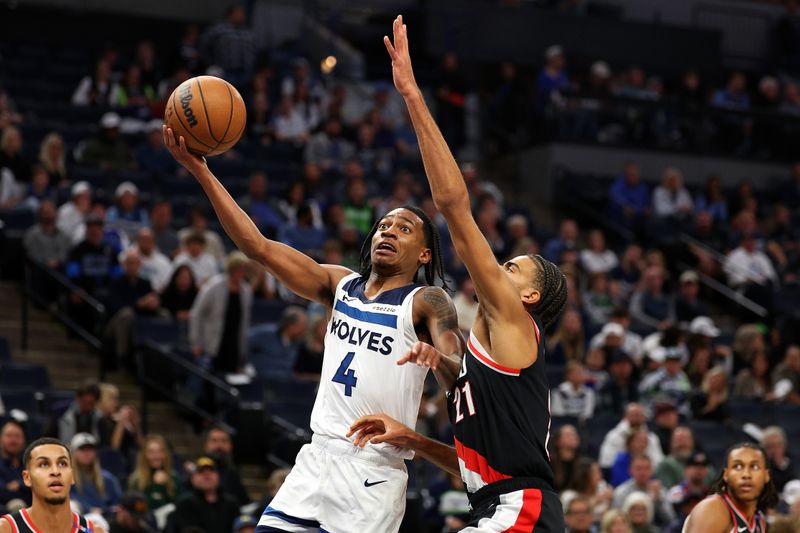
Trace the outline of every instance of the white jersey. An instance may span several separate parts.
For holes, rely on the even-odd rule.
[[[397,365],[396,361],[406,354],[418,339],[413,322],[413,297],[422,286],[413,284],[384,292],[371,301],[366,298],[363,291],[366,280],[357,273],[344,277],[337,286],[331,315],[325,339],[325,346],[320,384],[311,417],[311,428],[315,434],[334,439],[344,439],[352,422],[364,415],[385,413],[409,427],[415,427],[427,368],[412,364]],[[413,452],[383,443],[369,446],[382,453],[409,459],[413,457]]]

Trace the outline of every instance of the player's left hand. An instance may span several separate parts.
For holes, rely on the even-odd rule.
[[[406,25],[403,22],[402,14],[393,21],[393,43],[388,36],[384,36],[384,43],[391,58],[392,62],[393,81],[397,90],[404,97],[408,97],[420,91],[415,80],[410,58]]]
[[[402,365],[408,363],[414,363],[419,366],[430,367],[433,371],[437,370],[438,365],[444,355],[431,345],[424,342],[418,341],[412,347],[404,356],[397,361],[397,365]]]
[[[346,435],[348,438],[355,434],[354,445],[363,448],[367,443],[376,444],[385,442],[403,448],[408,447],[409,438],[413,431],[403,424],[385,414],[381,413],[376,415],[370,415],[362,416],[351,425],[350,431]]]

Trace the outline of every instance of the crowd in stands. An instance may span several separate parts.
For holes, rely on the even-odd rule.
[[[98,323],[85,298],[75,292],[60,297],[44,284],[36,287],[103,341],[106,367],[134,367],[136,322],[157,317],[180,325],[183,346],[197,365],[221,376],[244,373],[252,379],[319,380],[326,323],[321,309],[300,300],[241,253],[233,251],[199,190],[163,147],[160,118],[171,90],[190,76],[210,71],[235,82],[248,104],[247,135],[233,151],[210,162],[263,233],[324,262],[358,268],[361,241],[378,215],[405,204],[417,204],[439,223],[459,324],[466,330],[476,311],[474,286],[450,246],[446,230],[426,190],[414,131],[390,84],[376,82],[365,94],[320,73],[302,56],[267,62],[255,47],[244,9],[233,7],[222,22],[203,31],[190,26],[170,52],[143,40],[129,50],[109,45],[75,86],[71,106],[99,110],[95,135],[69,140],[57,129],[40,138],[27,136],[25,109],[13,103],[24,95],[0,93],[0,217],[27,212],[37,220],[24,231],[24,252],[38,265],[57,270],[105,307],[105,321]],[[554,420],[551,457],[570,532],[679,532],[687,513],[707,492],[727,443],[753,437],[765,446],[782,499],[778,512],[800,521],[800,475],[786,442],[800,436],[795,420],[800,404],[800,351],[796,315],[777,301],[797,287],[800,244],[800,163],[793,166],[773,201],[743,182],[735,191],[723,190],[719,176],[711,176],[701,191],[686,188],[680,168],[665,168],[662,176],[643,176],[636,162],[627,164],[608,186],[608,218],[620,231],[563,216],[555,232],[532,224],[531,213],[482,177],[474,161],[461,164],[477,223],[499,259],[536,252],[559,264],[569,283],[568,309],[548,339],[547,358]],[[690,70],[676,89],[632,66],[616,78],[605,63],[594,63],[587,82],[569,75],[563,49],[550,47],[533,95],[528,93],[515,65],[503,64],[486,106],[486,143],[506,144],[519,128],[556,123],[560,135],[641,141],[649,136],[687,149],[705,129],[670,111],[718,108],[735,113],[714,115],[708,136],[732,154],[780,154],[781,146],[745,111],[770,107],[769,119],[797,114],[800,99],[795,81],[766,76],[750,96],[745,76],[734,72],[726,86],[707,91],[701,74]],[[103,516],[116,531],[220,532],[253,530],[253,518],[239,514],[251,502],[234,465],[231,437],[219,427],[206,430],[204,456],[185,462],[171,451],[168,435],[142,434],[136,408],[120,404],[113,384],[87,384],[49,430],[73,447],[78,482],[72,496],[83,512]],[[458,531],[469,516],[462,481],[417,462],[410,482],[423,493],[424,531]],[[464,145],[465,96],[474,90],[454,54],[447,54],[431,92],[441,129],[454,148]],[[20,455],[26,441],[24,423],[11,420],[0,430],[0,505],[10,510],[31,501],[21,481]],[[446,441],[450,439],[443,394],[432,384],[424,394],[418,429]],[[648,103],[635,119],[628,112],[619,131],[620,115],[586,103],[611,97]],[[767,310],[735,305],[707,287],[713,279]],[[264,324],[253,313],[263,302],[281,302],[279,320]],[[273,495],[286,473],[277,469],[267,482]],[[694,239],[690,246],[674,238],[680,230]],[[288,164],[264,171],[275,158]],[[764,427],[742,431],[745,421]]]

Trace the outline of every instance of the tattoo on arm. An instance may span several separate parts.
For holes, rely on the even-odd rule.
[[[458,330],[458,321],[455,308],[451,300],[439,290],[428,289],[424,292],[423,297],[424,301],[432,308],[434,316],[438,319],[438,333],[442,333],[448,330]]]

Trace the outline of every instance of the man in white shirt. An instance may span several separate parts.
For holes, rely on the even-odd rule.
[[[724,269],[727,276],[729,285],[738,289],[742,289],[752,284],[763,286],[771,285],[778,286],[778,276],[771,262],[765,253],[757,249],[757,241],[752,234],[745,234],[739,246],[730,252],[725,262]]]
[[[571,361],[566,364],[565,380],[558,387],[551,390],[551,414],[555,416],[574,416],[583,421],[590,419],[594,412],[596,403],[595,391],[586,385],[586,377],[583,365],[576,361]]]
[[[680,170],[674,167],[666,168],[663,174],[662,184],[654,190],[653,197],[653,205],[654,213],[657,217],[662,218],[672,217],[677,218],[681,218],[691,215],[693,208],[693,201],[691,196],[687,189],[683,186],[683,176]]]
[[[644,408],[639,403],[629,403],[624,416],[617,426],[607,433],[601,445],[599,459],[600,467],[606,469],[611,468],[618,453],[626,451],[626,440],[631,431],[642,430],[647,430],[647,420]],[[652,461],[654,468],[663,460],[663,453],[658,436],[648,430],[648,445],[645,453]]]
[[[168,283],[173,270],[171,261],[156,248],[155,238],[151,229],[147,228],[143,228],[138,231],[136,243],[133,248],[137,250],[141,259],[140,276],[144,279],[148,280],[155,291],[161,292]]]
[[[71,189],[71,199],[58,209],[56,220],[56,225],[59,231],[68,237],[70,243],[76,243],[79,238],[79,233],[83,226],[84,220],[91,208],[91,187],[89,183],[85,181],[79,181],[74,184]]]

